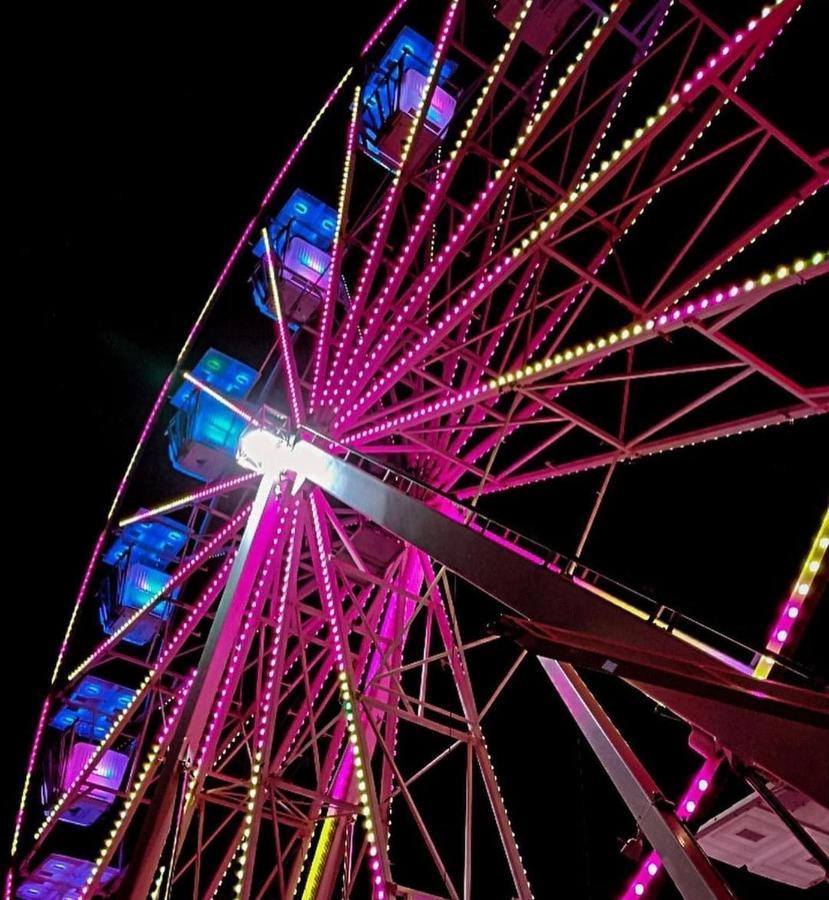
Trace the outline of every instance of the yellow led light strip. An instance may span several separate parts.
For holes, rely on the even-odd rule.
[[[337,821],[336,817],[330,816],[325,818],[320,833],[312,861],[309,868],[305,885],[300,900],[315,900],[320,884],[324,868],[332,843]]]
[[[788,598],[778,616],[765,649],[776,654],[781,652],[790,638],[795,624],[800,620],[804,606],[808,603],[817,601],[820,595],[815,589],[819,572],[829,549],[829,508],[828,508]],[[753,673],[754,677],[761,679],[767,678],[775,663],[774,657],[763,655],[757,663]]]
[[[618,330],[533,362],[489,380],[488,387],[494,389],[511,384],[579,359],[595,354],[601,355],[609,347],[620,349],[633,343],[644,334],[660,327],[682,323],[695,314],[714,308],[716,304],[747,294],[759,287],[766,287],[773,283],[800,273],[825,261],[828,253],[821,251],[806,259],[797,259],[789,266],[781,265],[773,272],[766,272],[754,279],[750,279],[721,292],[713,291],[711,297],[705,297],[682,308],[674,307],[670,315],[668,310],[642,321],[635,321]]]

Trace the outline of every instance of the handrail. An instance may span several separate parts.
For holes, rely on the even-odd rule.
[[[772,657],[780,668],[799,682],[824,687],[815,674],[768,650],[761,651],[730,636],[649,596],[641,591],[595,569],[578,556],[562,553],[526,536],[410,475],[342,443],[304,424],[298,431],[297,438],[305,438],[312,443],[409,494],[414,491],[423,495],[423,499],[449,517],[489,538],[514,549],[529,560],[575,581],[583,587],[622,607],[653,626],[673,633],[745,674],[751,675],[757,660],[762,656]]]

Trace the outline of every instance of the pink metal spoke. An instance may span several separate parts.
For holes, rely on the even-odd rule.
[[[337,399],[343,388],[342,382],[349,375],[349,365],[344,361],[340,363],[341,354],[345,351],[351,351],[356,335],[359,320],[366,306],[368,295],[383,257],[382,251],[390,231],[411,167],[414,156],[410,151],[422,132],[448,47],[450,37],[455,25],[460,0],[450,0],[441,24],[427,76],[426,86],[409,129],[402,153],[399,170],[394,176],[385,196],[380,216],[371,241],[368,253],[358,279],[352,303],[338,338],[338,345],[332,368],[335,372],[343,365],[343,374],[333,382],[332,403],[336,403]]]
[[[645,442],[630,450],[612,451],[598,454],[571,462],[548,466],[509,477],[482,487],[460,489],[455,493],[459,500],[467,499],[478,494],[485,494],[527,486],[553,478],[576,474],[628,459],[640,459],[652,455],[716,440],[778,425],[787,424],[815,415],[829,413],[829,400],[817,406],[802,404],[763,414],[732,420],[724,424],[717,424],[657,440]]]
[[[486,184],[457,228],[449,238],[423,275],[407,290],[400,302],[401,311],[389,325],[380,342],[372,348],[346,399],[365,386],[373,374],[387,358],[384,349],[406,318],[414,316],[421,307],[429,293],[446,271],[466,236],[474,231],[508,183],[511,174],[529,151],[546,124],[564,102],[581,74],[599,50],[628,6],[627,0],[622,0],[613,13],[594,33],[565,79],[555,88],[520,136],[503,165]],[[505,256],[483,276],[471,293],[482,301],[506,276],[513,262],[512,256]],[[368,401],[364,400],[350,408],[340,419],[345,423],[351,422]],[[410,352],[406,358],[406,364],[414,364],[414,353]],[[448,325],[444,323],[443,331],[456,325],[457,320]],[[428,335],[433,338],[439,333],[434,327]],[[397,372],[401,366],[399,362],[396,370],[393,365],[391,371]],[[403,261],[409,261],[409,257],[404,255]]]
[[[735,59],[751,50],[761,49],[772,40],[794,3],[783,0],[761,24],[740,32],[717,52],[659,108],[658,115],[649,118],[645,127],[638,130],[633,140],[627,140],[619,153],[602,173],[594,172],[596,179],[585,179],[558,207],[551,210],[540,220],[534,229],[530,229],[494,262],[486,266],[471,288],[464,291],[455,305],[436,322],[423,337],[391,363],[384,374],[367,386],[360,399],[353,403],[334,423],[335,430],[354,422],[362,412],[399,381],[404,371],[418,364],[434,350],[450,331],[466,320],[513,271],[518,260],[545,239],[544,232],[552,226],[557,231],[600,190],[629,164],[703,92],[720,73],[730,66]]]
[[[486,77],[482,90],[447,162],[439,168],[436,180],[425,200],[390,274],[378,292],[365,327],[365,332],[358,341],[357,350],[373,344],[384,323],[385,316],[421,246],[439,213],[463,158],[458,151],[463,148],[465,141],[474,135],[518,46],[516,39],[524,23],[531,0],[527,0],[523,5],[501,53]]]
[[[697,322],[718,314],[722,310],[742,304],[756,289],[763,298],[783,288],[800,283],[804,278],[821,276],[829,269],[829,262],[820,251],[807,264],[805,260],[781,269],[780,278],[776,274],[747,280],[740,284],[733,284],[669,309],[658,315],[632,323],[626,327],[534,362],[514,371],[434,401],[401,417],[396,417],[350,434],[348,440],[357,443],[367,438],[376,438],[412,423],[419,424],[463,408],[473,406],[490,397],[497,396],[503,390],[535,383],[608,357],[619,350],[640,344],[684,326],[690,322]]]
[[[342,261],[344,246],[342,239],[350,203],[351,186],[353,181],[355,156],[357,145],[357,121],[360,108],[361,90],[357,86],[352,101],[352,112],[348,127],[346,139],[346,148],[331,260],[328,286],[321,305],[319,331],[314,347],[313,372],[309,404],[309,412],[313,414],[318,404],[321,394],[324,399],[327,391],[323,389],[324,373],[327,369],[331,346],[331,333],[333,325],[336,304],[339,298]]]

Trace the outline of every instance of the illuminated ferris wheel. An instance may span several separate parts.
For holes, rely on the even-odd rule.
[[[691,0],[502,0],[491,9],[471,0],[434,4],[398,1],[373,33],[284,163],[207,299],[152,409],[88,564],[38,721],[14,834],[5,898],[360,897],[419,900],[554,896],[565,861],[531,835],[540,814],[515,785],[536,785],[539,806],[556,800],[540,773],[497,778],[498,741],[549,741],[530,700],[515,701],[516,681],[534,667],[534,690],[565,706],[635,820],[641,852],[619,896],[653,895],[669,878],[686,897],[732,897],[717,859],[800,888],[824,881],[829,847],[829,701],[824,687],[789,661],[820,592],[829,533],[827,513],[762,648],[749,648],[589,567],[581,557],[615,471],[625,462],[827,413],[829,385],[801,383],[752,342],[753,334],[798,315],[798,291],[829,271],[827,237],[806,226],[829,178],[829,148],[808,148],[783,131],[744,88],[772,44],[786,42],[800,3],[780,0],[739,23],[712,18]],[[580,675],[595,669],[670,712],[699,761],[683,793],[665,798]],[[484,514],[498,494],[533,500],[534,486],[590,470],[604,473],[576,551],[563,555]],[[338,194],[295,182],[295,163],[309,143],[341,141]],[[748,782],[751,793],[725,808],[714,800],[717,773],[730,768]],[[263,350],[248,359],[237,337],[240,303]],[[237,270],[248,272],[251,298],[225,288]],[[160,498],[153,474],[163,468],[179,488]]]

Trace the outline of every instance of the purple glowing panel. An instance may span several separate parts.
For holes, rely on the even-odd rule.
[[[85,781],[89,784],[114,790],[119,788],[128,764],[129,758],[126,754],[108,750],[103,755]],[[64,767],[62,782],[62,787],[67,790],[72,783],[98,749],[96,745],[83,742],[76,742],[73,747]],[[92,791],[104,797],[112,798],[112,794],[107,791]]]
[[[390,171],[397,170],[415,110],[420,102],[435,51],[435,45],[409,28],[404,28],[393,42],[367,80],[363,94],[365,98],[361,113],[360,144],[368,155]],[[441,67],[433,99],[425,119],[425,129],[414,151],[418,156],[434,148],[435,141],[445,130],[455,108],[455,101],[443,86],[457,66],[447,59]]]
[[[436,134],[442,135],[448,126],[454,113],[456,102],[454,98],[439,86],[435,89],[426,120],[426,126]],[[399,107],[401,111],[413,116],[427,88],[427,77],[415,69],[411,68],[405,71],[401,81]]]
[[[91,825],[109,808],[115,799],[113,791],[119,789],[130,758],[125,754],[110,750],[105,752],[93,770],[85,780],[86,787],[78,798],[60,817],[61,821],[83,826]],[[96,751],[98,746],[84,742],[75,742],[64,766],[61,782],[61,787],[65,790],[69,790]]]
[[[283,263],[282,276],[300,286],[306,288],[310,285],[321,291],[327,290],[330,280],[330,271],[331,255],[300,237],[293,237],[288,244]]]
[[[91,861],[83,860],[59,854],[51,854],[28,878],[16,891],[16,898],[30,898],[64,900],[73,900],[81,896],[87,880],[93,871],[94,865]],[[120,874],[120,870],[112,867],[106,869],[101,873],[100,884],[104,886],[110,883]]]

